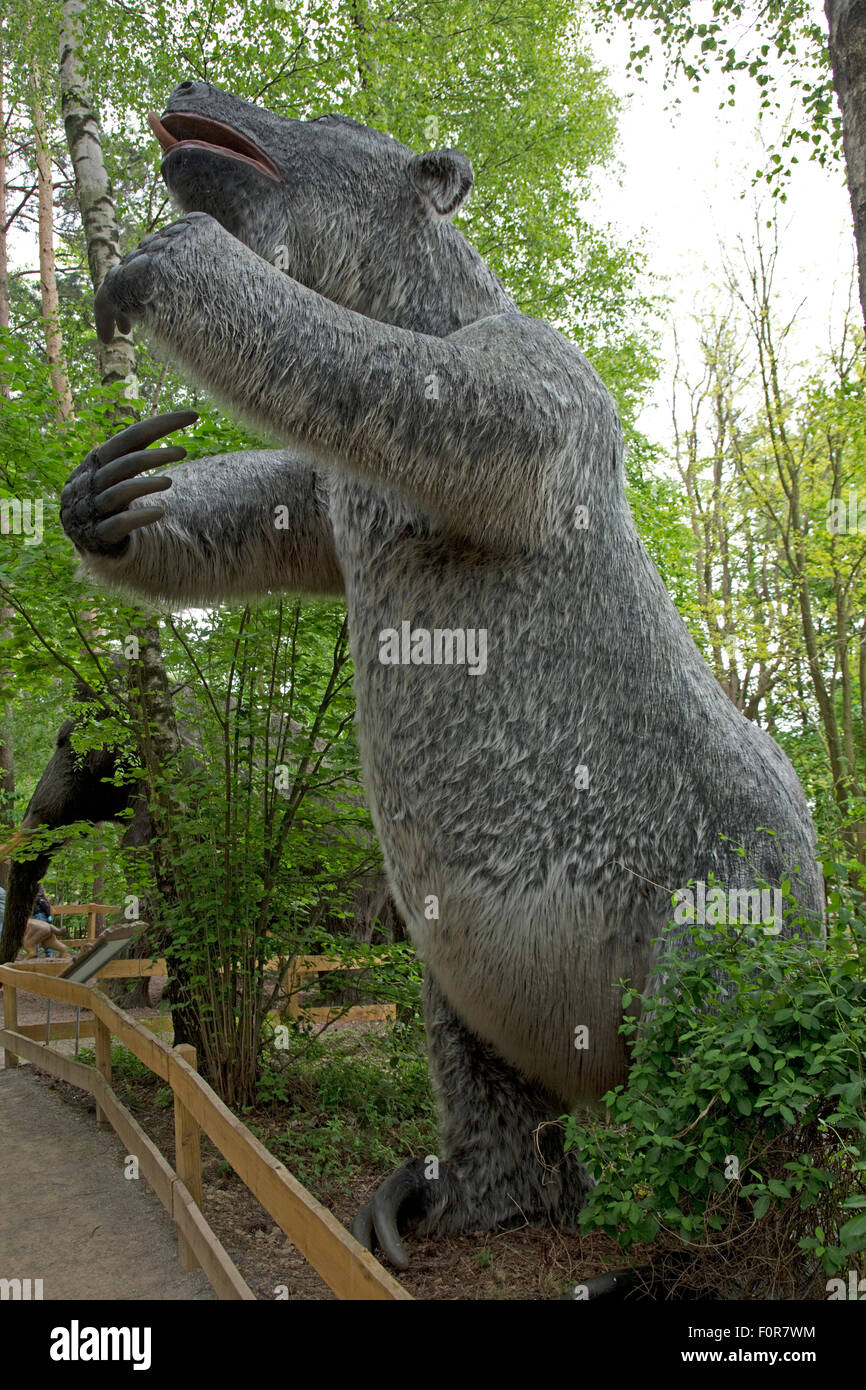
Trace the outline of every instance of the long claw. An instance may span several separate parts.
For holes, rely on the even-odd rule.
[[[372,1253],[374,1246],[373,1217],[373,1202],[368,1202],[358,1211],[351,1225],[351,1232],[354,1238],[366,1249]]]
[[[123,512],[97,524],[95,528],[95,533],[102,544],[108,546],[119,543],[135,530],[159,521],[165,514],[165,509],[160,507],[148,507]]]
[[[387,1207],[383,1207],[379,1204],[378,1195],[374,1200],[374,1219],[377,1238],[387,1260],[398,1270],[405,1271],[409,1266],[409,1256],[405,1245],[399,1235],[396,1218],[398,1214]]]
[[[97,291],[94,302],[94,316],[98,335],[102,341],[108,343],[113,339],[115,322],[121,334],[131,333],[131,321],[128,312],[119,304],[112,287],[119,285],[118,268],[111,268]],[[137,301],[135,291],[144,288],[151,260],[147,252],[137,251],[123,260],[120,269],[122,274],[124,295],[131,296],[132,303]]]
[[[378,1189],[371,1200],[356,1215],[352,1228],[353,1233],[362,1245],[372,1250],[377,1242],[386,1258],[396,1269],[403,1271],[409,1267],[410,1258],[399,1231],[400,1220],[408,1201],[421,1195],[424,1189],[419,1181],[419,1168],[417,1160],[410,1160],[407,1164],[392,1173]]]
[[[136,451],[105,463],[97,469],[94,479],[96,490],[101,492],[115,484],[138,474],[144,470],[179,461],[186,457],[187,450],[181,446],[172,446],[165,448]],[[104,454],[101,448],[99,452],[100,457]]]
[[[94,303],[94,319],[98,337],[104,343],[110,343],[114,337],[115,315],[113,303],[107,294],[103,295],[101,289],[97,293]]]
[[[111,438],[98,449],[100,465],[104,465],[136,450],[145,449],[159,439],[179,429],[185,428],[199,419],[198,412],[190,410],[180,410],[151,417],[135,423]]]
[[[100,514],[107,516],[126,506],[129,502],[139,497],[163,491],[171,487],[171,479],[161,476],[153,478],[138,477],[119,483],[98,495],[97,504]]]

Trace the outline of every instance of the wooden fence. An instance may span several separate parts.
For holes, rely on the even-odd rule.
[[[306,955],[291,957],[280,984],[286,997],[285,1012],[292,1018],[309,1020],[315,1022],[330,1022],[335,1015],[343,1021],[394,1021],[396,1017],[396,1004],[353,1005],[347,1008],[343,1005],[321,1006],[303,1006],[299,1000],[299,995],[317,981],[319,976],[330,972],[358,970],[382,961],[377,957],[370,961],[342,960],[338,958],[318,955]]]
[[[195,1069],[194,1049],[181,1046],[173,1049],[110,1001],[96,988],[56,978],[45,968],[69,963],[49,961],[31,969],[0,965],[0,982],[3,986],[4,1022],[0,1037],[7,1067],[15,1067],[21,1057],[91,1094],[97,1103],[97,1123],[112,1125],[128,1152],[138,1157],[140,1174],[150,1185],[178,1228],[180,1258],[185,1269],[199,1263],[220,1299],[251,1299],[255,1297],[201,1214],[200,1130],[204,1132],[276,1223],[339,1298],[358,1300],[406,1300],[412,1297],[234,1116]],[[175,1110],[176,1172],[119,1100],[111,1085],[111,1041],[113,1036],[173,1089]],[[17,990],[90,1010],[95,1018],[95,1068],[64,1055],[27,1034],[17,1020]],[[100,973],[109,978],[116,965],[152,966],[152,962],[112,962]]]
[[[334,1016],[345,1022],[372,1021],[393,1021],[396,1017],[396,1004],[305,1006],[300,1003],[299,995],[314,984],[320,975],[335,971],[359,970],[380,962],[379,957],[371,961],[351,960],[322,956],[294,956],[286,961],[276,957],[266,963],[265,969],[276,972],[282,969],[281,990],[285,999],[283,1010],[290,1018],[315,1022],[330,1022]],[[167,964],[164,957],[109,961],[93,977],[97,982],[112,978],[167,977]],[[52,976],[61,974],[69,965],[71,956],[19,961],[14,968]],[[73,1023],[61,1025],[69,1031],[52,1033],[53,1037],[92,1037],[96,1033],[93,1019],[81,1023],[79,1032]],[[171,1021],[167,1016],[141,1021],[153,1030],[171,1029]],[[22,1025],[25,1035],[37,1037],[44,1031],[41,1025]],[[85,940],[64,938],[68,945],[85,945]],[[71,905],[68,910],[84,911],[88,905]],[[270,1016],[277,1022],[283,1015],[278,1009]]]
[[[87,915],[86,938],[67,938],[72,941],[95,941],[97,919],[100,915],[104,917],[120,911],[120,905],[89,903],[72,903],[58,905],[51,908],[52,918],[73,915]]]
[[[48,1036],[45,1023],[18,1024],[18,1031],[24,1036],[35,1039],[43,1038],[46,1042],[74,1038],[78,1040],[97,1036],[98,1020],[93,1018],[75,1021],[51,1021]],[[164,957],[108,961],[92,978],[96,985],[109,978],[135,978],[168,975]],[[74,958],[70,956],[47,959],[22,960],[13,966],[17,971],[53,977],[59,975],[69,966]],[[150,1031],[171,1031],[173,1025],[170,1013],[137,1021]]]

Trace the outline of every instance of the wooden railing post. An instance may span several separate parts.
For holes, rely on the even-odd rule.
[[[4,1005],[4,1028],[16,1031],[18,1026],[17,1005],[17,989],[5,983],[3,987]],[[4,1052],[5,1068],[13,1068],[18,1066],[19,1062],[18,1056],[7,1048]]]
[[[95,1061],[96,1067],[108,1086],[111,1087],[112,1072],[111,1049],[111,1033],[106,1024],[100,1018],[95,1018]],[[98,1127],[103,1128],[109,1127],[109,1120],[97,1103],[96,1108],[96,1122]]]
[[[175,1155],[175,1170],[200,1210],[202,1206],[203,1196],[202,1185],[200,1127],[175,1091],[174,1099]],[[185,1271],[194,1268],[200,1263],[185,1238],[178,1234],[178,1250],[181,1266]],[[191,1044],[179,1044],[173,1049],[193,1070],[197,1070],[196,1050]]]

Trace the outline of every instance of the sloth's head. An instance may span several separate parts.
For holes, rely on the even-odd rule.
[[[162,174],[179,209],[208,213],[264,259],[324,296],[372,317],[431,332],[448,332],[479,315],[474,307],[467,316],[459,264],[471,262],[471,278],[498,283],[450,220],[473,188],[473,171],[468,158],[454,149],[417,153],[385,134],[335,114],[304,120],[279,116],[203,82],[184,82],[174,91],[162,116],[151,115],[151,125],[164,151]],[[443,289],[456,283],[460,304],[442,304]]]

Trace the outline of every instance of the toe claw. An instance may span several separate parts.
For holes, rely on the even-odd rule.
[[[379,1244],[385,1257],[392,1266],[401,1271],[408,1269],[410,1262],[408,1252],[398,1233],[396,1221],[396,1214],[389,1209],[382,1210],[377,1203],[377,1207],[375,1215],[375,1229]]]
[[[372,1253],[374,1246],[373,1215],[373,1202],[368,1202],[358,1211],[351,1225],[351,1235],[366,1249]]]
[[[393,1267],[402,1272],[409,1267],[410,1257],[401,1235],[401,1228],[410,1229],[416,1224],[426,1205],[427,1193],[421,1177],[421,1168],[418,1160],[410,1160],[386,1179],[377,1190],[372,1199],[359,1210],[352,1225],[352,1232],[362,1245],[369,1249],[379,1246],[383,1255]]]

